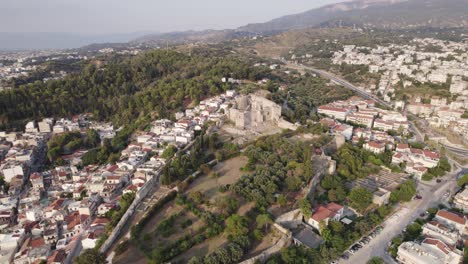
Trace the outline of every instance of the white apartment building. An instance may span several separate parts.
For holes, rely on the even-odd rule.
[[[454,196],[454,198],[453,202],[455,207],[464,211],[464,212],[468,212],[468,186],[465,186],[465,189]]]
[[[445,225],[435,220],[434,220],[427,223],[423,226],[422,233],[425,236],[441,240],[441,241],[450,246],[455,246],[456,244],[460,238],[460,234],[459,234],[458,230],[455,229]]]
[[[427,238],[420,244],[413,242],[405,242],[400,245],[398,249],[398,254],[397,259],[400,263],[407,264],[459,264],[463,258],[462,254],[459,250],[453,249],[441,241],[436,239],[431,239]]]
[[[323,105],[325,106],[320,106],[318,109],[318,113],[321,114],[323,114],[332,117],[336,119],[342,120],[346,120],[347,115],[350,113],[350,110],[342,108]]]

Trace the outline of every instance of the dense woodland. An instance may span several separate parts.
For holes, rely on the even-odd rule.
[[[53,116],[61,117],[81,113],[92,113],[96,119],[113,121],[117,125],[126,125],[139,116],[155,113],[161,117],[169,117],[171,112],[193,101],[198,101],[206,97],[218,93],[230,87],[221,83],[221,77],[226,76],[242,79],[255,80],[269,76],[269,69],[261,67],[252,67],[247,63],[240,60],[226,57],[221,58],[210,56],[189,56],[173,51],[156,50],[133,57],[125,57],[115,56],[99,63],[89,63],[77,74],[72,74],[61,80],[44,82],[38,81],[20,86],[10,90],[0,92],[0,128],[17,128],[27,120]]]
[[[260,139],[246,149],[244,154],[249,159],[245,169],[253,172],[243,176],[237,183],[231,186],[231,189],[239,195],[246,198],[247,200],[256,202],[257,207],[266,208],[277,201],[275,194],[287,191],[293,192],[298,191],[310,181],[314,172],[312,167],[310,147],[302,142],[296,141],[276,135]]]
[[[286,101],[287,102],[286,107],[283,111],[285,118],[293,122],[301,122],[304,124],[307,119],[317,119],[316,108],[321,105],[329,103],[334,101],[347,99],[353,95],[353,92],[340,86],[333,85],[329,85],[327,80],[307,74],[299,78],[288,80],[291,84],[287,90],[279,90],[271,95],[273,101],[282,104]]]

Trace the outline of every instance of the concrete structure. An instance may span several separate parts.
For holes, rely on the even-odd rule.
[[[464,234],[465,233],[466,223],[466,218],[464,215],[453,212],[452,212],[445,210],[439,210],[436,215],[434,219],[446,225],[446,226],[454,228],[460,232],[460,234]]]
[[[365,143],[363,146],[363,148],[367,150],[376,154],[380,154],[384,152],[385,150],[385,144],[383,143],[372,141],[371,142]]]
[[[320,114],[322,114],[341,120],[345,121],[348,115],[351,111],[347,109],[343,108],[325,105],[318,107],[318,113]]]
[[[460,239],[460,235],[458,231],[458,230],[449,227],[435,220],[432,220],[424,225],[422,230],[422,234],[428,237],[430,237],[438,239],[450,246],[455,246],[459,239]]]
[[[373,195],[373,203],[379,205],[388,204],[391,192],[398,188],[400,185],[409,179],[409,175],[402,173],[394,173],[390,171],[386,170],[382,170],[376,175],[371,175],[365,178],[358,179],[349,185],[350,189],[357,187],[361,187],[365,188],[370,191]]]
[[[454,198],[453,202],[455,207],[464,211],[465,213],[468,212],[468,186],[465,186],[465,189],[454,196]]]
[[[420,244],[413,242],[405,242],[400,245],[398,249],[398,255],[397,260],[404,264],[459,264],[463,257],[460,251],[454,248],[448,246],[440,240],[427,238]]]
[[[234,106],[229,109],[229,119],[235,123],[236,127],[244,129],[254,129],[266,125],[269,123],[276,125],[280,119],[281,115],[281,107],[275,103],[263,97],[253,94],[238,97]]]

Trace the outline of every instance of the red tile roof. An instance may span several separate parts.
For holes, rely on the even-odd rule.
[[[370,147],[382,149],[383,148],[385,148],[385,144],[379,143],[380,142],[371,141],[373,142],[369,142],[368,144]]]
[[[400,143],[401,144],[397,144],[397,149],[408,149],[409,147],[409,145],[408,144],[404,144]]]
[[[324,105],[317,108],[320,110],[324,110],[336,112],[346,113],[347,111],[347,110],[343,108],[328,106],[329,105]]]
[[[425,156],[430,158],[433,159],[439,159],[439,154],[435,152],[427,150],[424,150],[423,152]]]
[[[326,206],[321,206],[317,207],[314,213],[311,217],[313,219],[318,222],[319,222],[328,218],[333,217],[334,217],[341,208],[343,208],[342,206],[335,203],[331,203]]]
[[[451,248],[441,241],[437,239],[429,238],[425,238],[423,242],[424,244],[428,244],[436,246],[439,249],[445,254],[449,254],[452,250],[452,248]]]
[[[62,263],[64,262],[66,258],[66,254],[64,250],[57,250],[48,258],[47,262],[48,264],[51,263]]]
[[[464,225],[466,222],[466,220],[464,216],[460,214],[444,210],[440,210],[436,213],[438,217],[446,219],[456,223]]]
[[[30,247],[32,248],[36,248],[44,245],[45,243],[43,238],[35,238],[30,241]]]

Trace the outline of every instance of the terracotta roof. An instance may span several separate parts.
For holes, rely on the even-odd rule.
[[[107,167],[107,171],[112,172],[113,172],[120,167],[116,166],[118,165],[114,165],[110,166],[108,169]]]
[[[332,211],[337,212],[342,209],[343,209],[343,206],[340,205],[336,203],[332,202],[332,203],[327,204],[326,208]]]
[[[91,226],[96,225],[104,225],[110,222],[110,220],[106,218],[102,217],[100,217],[96,218],[92,223]]]
[[[379,149],[384,148],[385,148],[385,145],[381,143],[373,141],[371,142],[370,142],[367,144],[371,147],[376,148],[381,148]]]
[[[45,243],[43,238],[35,238],[30,241],[30,245],[28,245],[32,248],[36,248],[44,245]]]
[[[319,206],[315,211],[311,218],[318,222],[319,222],[326,219],[334,216],[336,214],[323,206]]]
[[[405,149],[409,148],[409,145],[408,144],[404,144],[400,143],[401,144],[397,144],[397,149]]]
[[[328,218],[333,217],[336,215],[339,210],[343,208],[342,206],[335,203],[331,203],[325,206],[318,206],[311,218],[318,222],[319,222]]]
[[[35,172],[36,173],[32,173],[30,176],[31,181],[32,180],[36,179],[40,179],[41,177],[41,175],[39,173]]]
[[[429,224],[438,228],[445,231],[449,231],[451,229],[449,228],[445,225],[436,220],[433,220],[428,223]]]
[[[344,125],[337,125],[339,126],[335,126],[333,129],[333,130],[342,132],[343,131],[347,130],[349,127]]]
[[[433,245],[435,246],[445,254],[449,254],[452,250],[452,248],[451,248],[441,241],[437,239],[430,238],[426,238],[422,243]]]
[[[424,150],[423,152],[425,156],[426,156],[433,159],[439,159],[439,154],[435,152],[427,150]]]
[[[411,149],[411,153],[416,154],[421,154],[419,155],[423,154],[423,150],[419,149],[411,148],[410,151]]]
[[[47,263],[62,263],[64,262],[66,258],[66,254],[64,250],[55,250],[52,255],[48,258]]]
[[[460,224],[465,225],[466,221],[465,217],[462,215],[444,210],[440,210],[437,212],[437,216],[451,221]]]
[[[336,112],[346,113],[347,111],[346,109],[342,108],[336,107],[325,105],[318,107],[319,110],[324,110]]]

